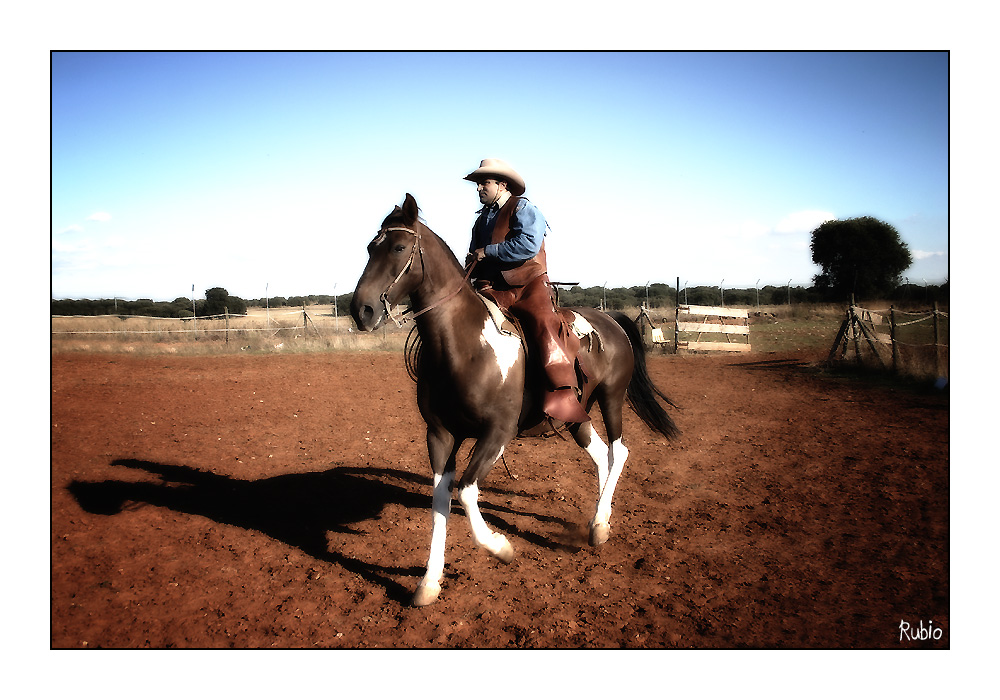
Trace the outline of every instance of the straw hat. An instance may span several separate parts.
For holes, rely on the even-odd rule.
[[[502,179],[508,183],[508,189],[514,197],[522,195],[526,189],[524,181],[518,173],[505,161],[497,159],[483,159],[480,167],[462,179],[476,182],[488,178]]]

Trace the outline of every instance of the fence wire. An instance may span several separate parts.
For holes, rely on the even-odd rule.
[[[948,313],[937,309],[918,311],[902,311],[897,309],[875,310],[851,306],[829,356],[831,360],[839,353],[845,360],[853,348],[856,363],[866,364],[866,358],[877,360],[882,367],[917,375],[947,376],[949,342]],[[932,321],[932,327],[915,327]],[[897,318],[904,315],[913,318],[904,321]],[[877,330],[877,326],[887,328],[888,333]]]
[[[148,329],[136,329],[120,328],[97,330],[62,330],[50,329],[53,335],[89,335],[169,334],[231,332],[265,332],[271,330],[281,331],[290,330],[305,330],[308,325],[271,325],[272,320],[282,316],[290,316],[303,317],[304,311],[295,311],[274,313],[262,320],[265,326],[235,327],[212,325],[208,327],[197,327],[198,323],[212,322],[221,323],[233,319],[241,319],[260,318],[242,314],[223,314],[184,318],[132,315],[125,316],[113,315],[52,315],[53,322],[57,319],[75,320],[79,322],[95,322],[116,320],[124,324],[130,321],[144,321],[160,324],[181,323],[185,324],[190,323],[196,327],[175,329],[166,328]],[[305,315],[312,322],[311,316]]]

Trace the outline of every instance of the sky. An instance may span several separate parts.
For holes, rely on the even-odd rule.
[[[479,204],[474,185],[462,179],[485,158],[505,159],[524,177],[527,193],[551,225],[546,244],[551,280],[612,287],[681,282],[682,286],[810,285],[819,268],[810,261],[810,232],[825,220],[871,215],[895,226],[915,261],[903,275],[913,284],[939,284],[949,278],[949,55],[944,52],[335,52],[331,53],[53,52],[51,59],[51,297],[170,300],[220,286],[243,299],[352,292],[366,262],[366,246],[386,214],[413,193],[426,223],[463,259]]]

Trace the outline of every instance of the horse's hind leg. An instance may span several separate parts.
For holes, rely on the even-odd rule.
[[[621,405],[616,409],[601,402],[602,413],[611,443],[610,447],[603,441],[590,422],[579,425],[570,430],[578,444],[587,452],[594,462],[597,470],[598,484],[598,499],[595,514],[590,523],[590,546],[597,546],[607,541],[610,536],[610,522],[613,498],[616,486],[625,464],[629,451],[621,441]]]
[[[478,480],[483,477],[502,455],[507,438],[498,436],[492,438],[478,441],[474,450],[469,466],[458,487],[458,499],[463,506],[469,520],[475,542],[503,563],[510,563],[514,556],[514,550],[505,536],[491,530],[485,521],[478,506]]]
[[[412,602],[416,606],[423,606],[434,602],[440,593],[445,559],[446,530],[451,508],[451,491],[455,473],[456,457],[459,446],[452,435],[446,432],[435,433],[429,430],[427,440],[433,475],[432,528],[432,537],[426,572],[415,593]]]

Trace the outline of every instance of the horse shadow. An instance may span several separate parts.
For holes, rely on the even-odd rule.
[[[216,522],[259,532],[297,548],[318,560],[334,563],[385,589],[390,598],[401,603],[408,601],[412,592],[398,580],[424,575],[423,567],[388,566],[361,560],[332,550],[327,539],[327,532],[363,535],[351,525],[378,518],[386,505],[395,504],[428,512],[431,503],[429,478],[390,468],[335,466],[324,471],[282,475],[254,480],[246,480],[180,465],[172,465],[136,459],[116,459],[111,464],[141,471],[159,477],[160,482],[115,480],[98,482],[72,481],[67,488],[81,507],[90,513],[111,516],[143,504],[167,508],[177,512],[202,516]],[[564,549],[570,545],[525,533],[496,516],[486,516],[499,526],[525,536],[536,545]],[[552,517],[497,507],[501,511],[517,512],[545,521]]]

